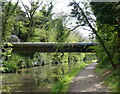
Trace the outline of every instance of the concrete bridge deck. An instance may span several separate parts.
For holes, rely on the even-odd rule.
[[[22,43],[13,42],[12,45],[14,45],[10,48],[13,48],[13,52],[29,53],[40,52],[94,52],[92,48],[90,47],[93,46],[98,45],[98,43],[88,43],[84,42],[72,43],[61,43],[47,42],[20,42]],[[4,46],[7,47],[9,46]]]

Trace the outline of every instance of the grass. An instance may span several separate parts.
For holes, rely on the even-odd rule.
[[[120,79],[119,75],[120,77],[120,73],[119,69],[113,70],[108,69],[99,67],[97,67],[96,70],[97,75],[100,75],[102,79],[104,82],[104,84],[108,87],[111,92],[120,92]]]
[[[74,78],[75,75],[78,74],[84,67],[86,67],[87,65],[90,64],[91,62],[90,62],[86,64],[84,63],[84,64],[82,64],[82,66],[78,66],[76,69],[72,70],[68,74],[64,76],[64,78],[61,81],[59,81],[52,86],[51,94],[60,94],[60,91],[61,93],[64,93],[69,91],[70,85],[73,78]],[[93,62],[93,61],[92,61]]]

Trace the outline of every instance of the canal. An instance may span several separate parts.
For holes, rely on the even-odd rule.
[[[2,92],[50,92],[51,90],[52,85],[56,82],[62,80],[63,77],[72,70],[73,70],[79,66],[81,66],[85,63],[81,61],[76,61],[78,62],[66,63],[55,65],[50,65],[40,66],[29,68],[21,69],[19,70],[15,73],[2,73],[0,78],[2,78]]]

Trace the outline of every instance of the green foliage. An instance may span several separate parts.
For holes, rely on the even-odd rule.
[[[3,61],[2,64],[3,62],[4,72],[13,72],[17,70],[18,68],[17,64],[18,60],[18,56],[12,58],[7,61]],[[9,56],[9,58],[10,58],[10,57]]]
[[[31,64],[32,62],[31,62],[31,59],[29,57],[26,57],[19,54],[14,54],[15,53],[11,54],[9,57],[7,57],[9,59],[2,62],[2,64],[4,69],[3,69],[3,72],[14,72],[21,68],[29,67],[34,65]],[[7,56],[8,56],[8,55]]]
[[[41,7],[43,8],[38,11],[36,11],[37,8],[41,6],[40,2],[29,2],[31,6],[31,7],[28,6],[23,3],[25,2],[22,2],[22,4],[25,9],[24,12],[21,8],[18,4],[19,3],[14,4],[11,2],[7,2],[9,3],[4,3],[2,7],[3,7],[3,15],[2,13],[3,20],[2,18],[3,36],[3,37],[6,42],[9,38],[8,35],[11,34],[17,35],[20,39],[22,41],[39,42],[63,42],[67,41],[68,35],[69,37],[70,32],[63,24],[63,22],[62,17],[57,19],[52,19],[53,13],[52,14],[53,5],[51,1],[49,4],[48,4]],[[9,10],[11,11],[8,11]]]
[[[5,4],[5,2],[2,2],[2,12],[3,10],[2,17],[2,32],[3,40],[6,41],[7,34],[8,35],[11,33],[9,32],[13,30],[13,22],[15,18],[14,19],[15,12],[17,8],[18,2],[16,4],[12,4],[11,0],[10,2],[9,2]],[[14,17],[13,18],[13,19],[10,18]]]
[[[119,85],[118,87],[119,83],[119,81],[118,77],[120,74],[119,75],[118,70],[116,70],[111,73],[113,74],[108,75],[105,79],[105,83],[108,85],[112,92],[119,92],[119,87],[118,89]],[[114,83],[114,84],[113,85],[113,83]]]
[[[119,8],[120,10],[120,8],[119,4],[120,6],[119,2],[105,2],[107,3],[101,2],[92,2],[91,5],[95,15],[96,15],[97,19],[98,22],[104,24],[116,24],[119,22],[116,20],[120,20],[118,17],[119,14],[120,16]],[[116,19],[117,18],[119,19]]]
[[[50,64],[55,64],[66,63],[70,63],[76,61],[83,60],[84,56],[83,54],[75,53],[35,53],[34,58],[33,56],[33,61],[37,63],[38,65],[42,65],[45,64],[43,65]]]
[[[26,5],[21,1],[22,4],[25,10],[26,15],[27,15],[26,19],[28,20],[26,20],[27,24],[27,28],[28,26],[27,31],[27,35],[26,33],[27,38],[26,41],[30,41],[28,40],[32,39],[35,27],[34,24],[34,16],[36,12],[36,11],[40,6],[42,3],[41,4],[39,0],[37,2],[29,1],[30,7],[27,5]]]

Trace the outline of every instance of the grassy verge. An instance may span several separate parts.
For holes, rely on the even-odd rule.
[[[96,70],[97,75],[100,75],[102,79],[103,80],[105,85],[108,87],[111,92],[120,92],[120,73],[119,69],[113,70],[109,70],[111,69],[97,67]]]
[[[76,69],[72,70],[67,75],[64,76],[64,78],[62,80],[54,84],[52,87],[51,94],[59,94],[61,91],[62,93],[68,92],[69,91],[69,87],[70,87],[71,82],[73,78],[77,74],[78,74],[78,72],[80,72],[85,67],[92,62],[90,62],[86,64],[85,63],[80,66],[77,67]],[[93,61],[92,61],[93,62]]]

